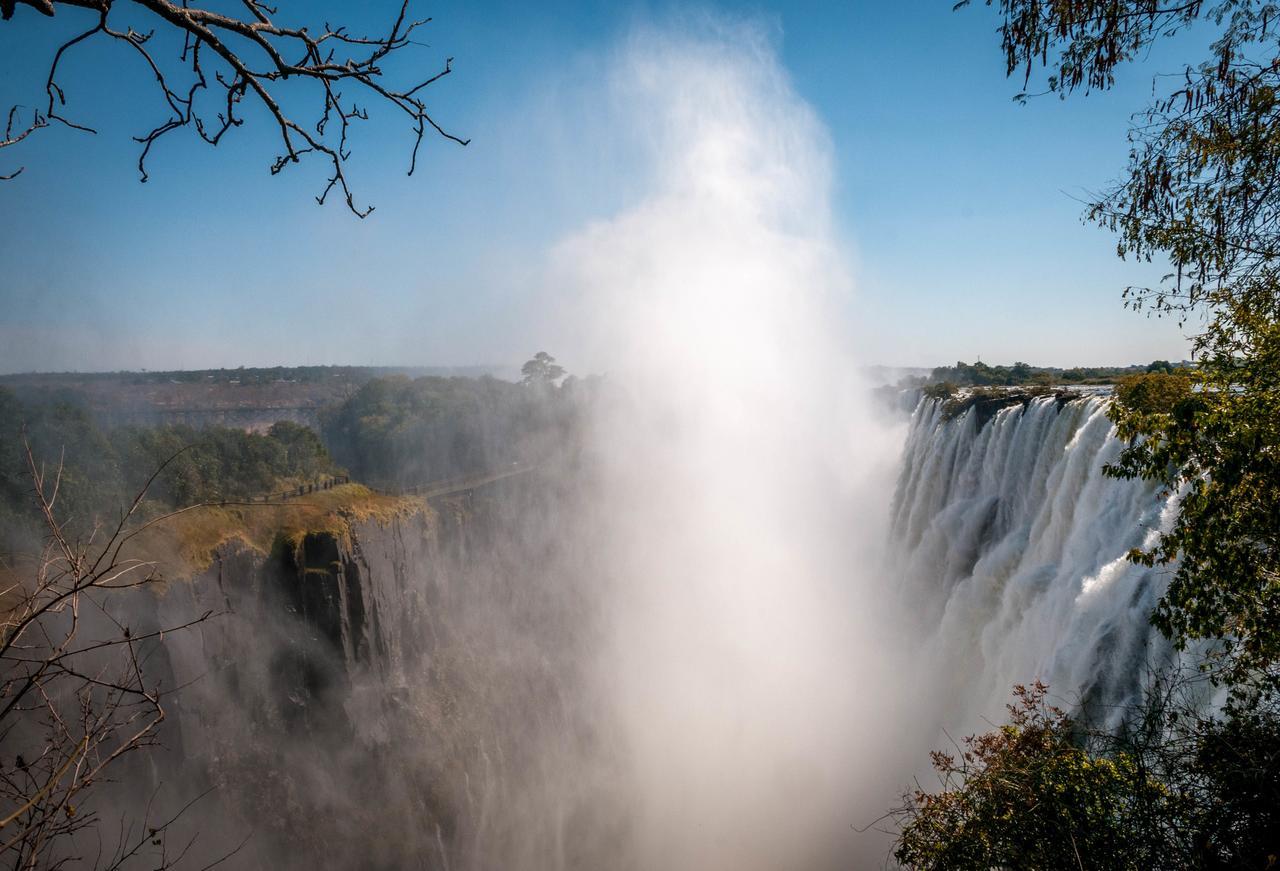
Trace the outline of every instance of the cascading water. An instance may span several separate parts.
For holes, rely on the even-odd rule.
[[[914,410],[893,508],[891,537],[901,560],[904,598],[915,607],[929,645],[920,662],[937,682],[941,721],[981,728],[980,718],[998,714],[1013,684],[1041,679],[1068,705],[1079,705],[1100,723],[1115,723],[1138,695],[1148,670],[1170,661],[1170,647],[1149,624],[1148,616],[1163,590],[1167,568],[1138,566],[1125,559],[1131,548],[1148,546],[1170,517],[1176,501],[1149,484],[1105,477],[1102,466],[1116,459],[1123,446],[1106,414],[1107,398],[1061,399],[1049,396],[1002,408],[991,415],[975,404],[956,416],[947,416],[944,402],[925,398]]]

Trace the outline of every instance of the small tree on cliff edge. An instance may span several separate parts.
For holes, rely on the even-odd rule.
[[[555,358],[544,351],[540,351],[522,366],[522,383],[528,385],[553,385],[566,374],[566,370],[555,362]]]
[[[352,124],[368,119],[369,105],[380,105],[409,120],[412,135],[407,174],[413,173],[424,136],[431,134],[465,146],[468,142],[445,130],[428,111],[423,96],[427,88],[451,72],[452,57],[439,66],[394,80],[385,73],[413,46],[421,46],[419,30],[431,20],[413,18],[404,0],[388,29],[378,35],[352,34],[341,24],[312,28],[284,22],[277,9],[259,0],[244,0],[240,16],[180,0],[0,0],[0,20],[35,27],[38,15],[73,19],[77,25],[50,59],[43,107],[30,112],[14,105],[1,120],[0,152],[16,146],[52,123],[93,134],[85,119],[67,115],[67,92],[61,84],[62,63],[89,41],[115,42],[153,77],[164,113],[145,123],[154,125],[135,137],[140,145],[138,168],[142,182],[148,180],[146,161],[155,143],[175,130],[190,129],[207,144],[217,146],[227,134],[246,122],[245,101],[264,111],[279,138],[279,152],[270,166],[273,175],[305,158],[316,158],[329,166],[329,178],[316,200],[322,204],[336,188],[350,210],[363,219],[374,207],[357,205],[346,176]],[[293,115],[299,97],[317,108],[307,118]],[[0,167],[0,182],[17,177],[23,166]]]
[[[1217,31],[1211,55],[1155,82],[1156,101],[1134,120],[1126,176],[1088,206],[1087,218],[1119,234],[1118,254],[1148,260],[1167,257],[1174,270],[1158,287],[1126,289],[1127,304],[1181,317],[1203,316],[1206,326],[1194,339],[1198,389],[1161,413],[1117,401],[1111,415],[1131,447],[1106,471],[1116,477],[1150,479],[1181,495],[1175,523],[1150,551],[1135,551],[1130,558],[1148,564],[1177,564],[1152,621],[1180,647],[1195,639],[1211,639],[1220,653],[1214,672],[1240,692],[1280,683],[1280,310],[1280,142],[1280,25],[1275,4],[1250,0],[1196,0],[1166,4],[1143,0],[986,0],[1003,15],[999,29],[1008,74],[1021,77],[1023,88],[1060,95],[1109,89],[1121,64],[1146,54],[1152,44],[1192,27]],[[1031,83],[1042,68],[1046,76],[1042,88]]]

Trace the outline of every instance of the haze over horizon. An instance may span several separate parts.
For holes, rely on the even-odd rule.
[[[90,46],[65,69],[69,111],[101,131],[95,136],[55,127],[5,154],[27,168],[3,189],[0,372],[188,369],[272,365],[510,366],[545,348],[577,373],[610,369],[558,329],[567,300],[550,275],[555,246],[644,197],[653,180],[634,170],[629,107],[612,92],[604,74],[636,31],[650,25],[693,30],[714,17],[746,22],[775,49],[795,91],[815,116],[831,151],[832,225],[854,280],[854,291],[839,312],[841,332],[860,358],[890,366],[930,367],[960,360],[1057,366],[1129,364],[1189,356],[1182,329],[1122,309],[1121,289],[1157,281],[1164,269],[1119,261],[1107,233],[1080,222],[1080,198],[1118,176],[1129,113],[1138,109],[1164,55],[1151,56],[1114,91],[1063,104],[1052,98],[1015,105],[1020,83],[1003,77],[991,10],[974,8],[953,13],[948,2],[911,10],[880,5],[763,4],[561,3],[535,10],[511,2],[475,9],[449,2],[434,5],[425,67],[455,57],[453,74],[435,85],[428,104],[447,129],[471,138],[469,147],[427,139],[414,176],[407,179],[403,125],[383,112],[354,134],[352,176],[357,198],[378,208],[362,222],[337,203],[315,206],[324,168],[304,164],[270,177],[271,131],[254,116],[215,150],[180,132],[158,144],[150,159],[150,182],[138,184],[134,135],[164,114],[141,63],[112,46]],[[25,30],[0,30],[0,99],[23,106],[40,102],[45,63],[60,39],[83,23],[66,10]],[[119,66],[123,79],[110,87],[85,73],[104,59]],[[320,2],[303,16],[321,21],[339,6]],[[362,8],[354,25],[375,29],[381,19]]]
[[[959,0],[913,3],[747,0],[283,2],[268,0],[0,0],[0,283],[0,853],[16,868],[506,871],[821,871],[1272,867],[1280,845],[1280,185],[1280,34],[1271,0]]]

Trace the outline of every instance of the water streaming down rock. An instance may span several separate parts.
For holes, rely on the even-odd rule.
[[[662,784],[718,767],[692,755],[655,763],[637,754],[593,663],[602,649],[599,597],[617,569],[599,511],[587,511],[567,469],[497,483],[388,521],[354,524],[346,537],[316,534],[269,556],[224,546],[214,568],[152,604],[158,626],[211,607],[229,612],[208,625],[165,641],[166,685],[197,681],[175,701],[166,740],[174,756],[157,757],[157,774],[139,783],[181,786],[181,799],[215,785],[196,826],[206,842],[231,845],[252,834],[236,865],[299,868],[321,865],[454,868],[735,867],[698,861],[657,862],[637,818],[636,759]],[[1061,401],[1049,396],[993,411],[975,408],[948,420],[941,403],[926,400],[916,408],[907,435],[889,535],[900,557],[901,600],[915,610],[919,675],[903,673],[896,705],[877,700],[864,710],[890,734],[861,734],[832,717],[828,758],[857,757],[830,777],[849,790],[832,812],[807,807],[809,853],[793,850],[794,831],[762,830],[758,841],[792,850],[801,868],[846,867],[851,854],[869,864],[885,855],[878,840],[845,841],[848,823],[873,819],[936,740],[935,725],[983,728],[982,717],[997,718],[1012,684],[1043,677],[1062,697],[1078,697],[1104,716],[1113,715],[1140,687],[1145,667],[1171,655],[1146,618],[1162,587],[1161,573],[1126,563],[1127,549],[1148,542],[1171,506],[1149,485],[1107,479],[1100,468],[1121,450],[1100,398]],[[770,796],[819,794],[824,781],[805,766],[807,744],[776,728],[748,747],[787,751],[780,764],[739,788],[735,806],[753,809]],[[656,683],[645,716],[684,717],[741,698],[743,715],[772,725],[780,716],[726,691],[673,709],[666,696],[679,681]],[[762,618],[760,657],[776,657],[789,615],[775,607]],[[802,693],[770,693],[799,716],[829,713]],[[708,734],[741,743],[744,727],[728,716],[709,721]],[[742,622],[721,616],[688,636],[702,644],[713,630],[741,633]],[[661,551],[685,543],[655,520],[649,545]],[[835,676],[855,671],[866,686],[866,660],[837,658]],[[866,630],[865,649],[892,643]],[[649,655],[654,642],[631,636],[627,639]],[[815,541],[839,540],[822,526]],[[779,573],[779,583],[796,584],[794,573]]]
[[[929,643],[922,662],[940,689],[941,720],[980,726],[979,718],[998,715],[1012,684],[1044,679],[1059,697],[1080,705],[1101,723],[1115,723],[1135,698],[1150,667],[1170,661],[1170,647],[1149,624],[1148,616],[1163,590],[1166,569],[1141,567],[1126,560],[1130,548],[1148,546],[1170,518],[1174,502],[1149,483],[1114,480],[1103,475],[1103,465],[1116,459],[1123,446],[1106,414],[1107,398],[1033,397],[992,412],[975,405],[951,418],[940,400],[923,399],[913,413],[893,507],[892,538],[901,562],[904,598],[914,606]]]

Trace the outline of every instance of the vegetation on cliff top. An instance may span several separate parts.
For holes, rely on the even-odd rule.
[[[344,402],[325,410],[320,417],[323,440],[337,461],[359,479],[381,486],[396,487],[478,473],[516,463],[534,462],[573,441],[573,432],[590,382],[564,376],[564,370],[545,352],[529,361],[524,368],[524,379],[520,384],[491,378],[390,377],[369,381]]]
[[[521,384],[484,377],[373,378],[323,414],[325,443],[311,428],[280,420],[264,434],[223,427],[194,428],[183,425],[105,427],[78,394],[60,389],[25,391],[22,397],[0,386],[0,552],[31,550],[41,528],[24,446],[28,443],[37,462],[60,473],[57,508],[69,534],[83,536],[115,522],[144,485],[148,491],[134,519],[145,524],[165,516],[165,523],[152,526],[133,543],[182,574],[204,567],[219,544],[236,538],[260,550],[312,531],[344,535],[351,520],[389,517],[422,508],[422,502],[382,494],[353,483],[264,506],[259,500],[270,498],[345,471],[330,456],[331,448],[360,480],[391,490],[534,463],[570,443],[585,384],[569,377],[549,354],[541,353],[527,364]]]
[[[1117,478],[1150,480],[1177,497],[1175,517],[1151,548],[1132,551],[1131,561],[1169,567],[1171,578],[1150,619],[1179,649],[1208,649],[1204,679],[1230,687],[1229,699],[1218,713],[1157,703],[1129,713],[1132,726],[1118,733],[1094,733],[1064,714],[1040,707],[1044,696],[1024,698],[1005,727],[970,740],[960,758],[934,756],[942,781],[938,792],[916,791],[899,813],[898,859],[912,868],[1274,868],[1280,861],[1280,193],[1280,37],[1274,4],[1237,0],[1201,0],[1164,6],[1140,0],[986,0],[999,8],[1007,72],[1028,84],[1039,67],[1046,69],[1046,91],[1060,95],[1111,88],[1116,67],[1192,27],[1215,31],[1210,58],[1187,65],[1132,127],[1127,177],[1092,203],[1086,217],[1119,234],[1119,255],[1171,263],[1170,275],[1158,287],[1126,289],[1127,304],[1181,317],[1203,317],[1205,326],[1194,338],[1195,372],[1156,371],[1120,382],[1109,413],[1128,446],[1106,472]]]
[[[148,489],[149,513],[156,514],[201,502],[244,500],[339,472],[314,431],[282,420],[263,435],[219,426],[198,430],[184,425],[102,428],[76,398],[58,393],[22,402],[11,392],[0,387],[0,527],[9,543],[39,528],[25,451],[28,443],[37,461],[50,469],[61,468],[58,496],[60,514],[74,531],[86,532],[101,523],[113,521],[159,468],[164,467]]]
[[[396,519],[416,514],[431,516],[432,510],[423,499],[378,493],[360,484],[346,484],[280,502],[252,504],[200,505],[172,516],[148,528],[137,537],[133,550],[136,557],[157,563],[161,576],[171,580],[193,576],[208,567],[219,547],[236,542],[265,555],[279,545],[296,548],[308,534],[328,534],[343,541],[348,540],[353,525],[366,522],[388,524]]]
[[[1145,373],[1159,372],[1168,373],[1189,369],[1188,364],[1158,360],[1145,365],[1098,367],[1073,367],[1069,368],[1033,366],[1023,362],[1016,362],[1011,365],[989,365],[979,361],[972,364],[959,361],[953,366],[941,366],[934,368],[926,380],[927,385],[948,384],[956,387],[1013,386],[1049,386],[1065,384],[1098,385],[1113,384],[1124,378]]]

